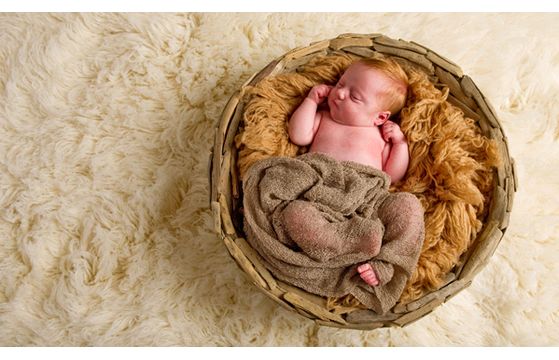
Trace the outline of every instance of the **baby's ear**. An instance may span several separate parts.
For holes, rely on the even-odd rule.
[[[378,126],[383,125],[389,118],[391,114],[390,111],[384,111],[376,114],[374,121],[374,124]]]

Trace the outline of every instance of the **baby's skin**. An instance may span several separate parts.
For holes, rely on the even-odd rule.
[[[345,72],[334,87],[322,84],[313,87],[303,102],[294,112],[289,122],[288,130],[291,141],[300,146],[310,145],[309,152],[319,152],[324,153],[340,161],[352,161],[368,165],[386,172],[394,183],[401,180],[405,175],[409,162],[408,146],[404,135],[397,124],[389,120],[391,113],[384,108],[383,89],[394,85],[394,81],[379,70],[370,68],[360,63],[354,63]],[[375,286],[379,284],[378,278],[370,264],[366,263],[357,268],[361,277],[368,285]]]

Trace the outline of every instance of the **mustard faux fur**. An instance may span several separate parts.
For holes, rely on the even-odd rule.
[[[462,111],[447,101],[448,89],[432,83],[422,71],[406,61],[399,60],[410,78],[410,91],[406,105],[400,115],[401,128],[408,139],[411,159],[407,175],[400,183],[392,185],[392,190],[406,191],[414,194],[419,198],[425,210],[426,235],[418,266],[400,300],[406,302],[417,298],[427,291],[437,288],[451,269],[455,266],[481,228],[492,180],[492,167],[497,161],[495,145],[481,134],[474,121],[465,117]],[[290,115],[306,95],[312,86],[318,83],[334,84],[345,69],[356,57],[342,53],[325,56],[317,56],[297,72],[286,73],[264,79],[246,92],[243,128],[235,140],[239,151],[239,169],[242,177],[255,161],[272,156],[294,156],[307,150],[290,143],[287,133],[287,123]],[[342,302],[351,303],[351,299],[343,299]]]

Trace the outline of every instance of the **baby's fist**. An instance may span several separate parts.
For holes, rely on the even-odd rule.
[[[368,284],[372,286],[376,286],[379,285],[379,281],[375,272],[370,264],[366,263],[361,265],[357,268],[358,273],[359,273],[361,278]]]
[[[319,85],[314,86],[310,91],[307,97],[314,101],[317,105],[324,101],[328,96],[330,92],[333,87],[328,85],[323,84],[319,84]]]
[[[395,123],[389,120],[387,120],[382,127],[382,134],[385,141],[390,141],[394,144],[405,142],[405,137],[399,126]]]

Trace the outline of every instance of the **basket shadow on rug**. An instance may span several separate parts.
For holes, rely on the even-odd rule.
[[[322,41],[288,52],[252,76],[230,99],[215,130],[215,141],[210,160],[210,205],[214,215],[216,230],[239,266],[259,289],[281,305],[315,321],[319,324],[344,328],[363,329],[407,325],[424,316],[468,286],[490,259],[507,228],[517,183],[513,160],[509,155],[507,139],[493,109],[471,78],[464,74],[459,66],[417,43],[391,39],[380,34],[345,34],[333,39]],[[418,196],[425,210],[426,236],[417,268],[396,305],[388,313],[381,315],[367,309],[351,296],[336,299],[320,297],[285,283],[275,277],[262,264],[257,253],[249,244],[243,231],[242,194],[242,176],[255,161],[272,156],[296,156],[307,151],[289,142],[286,127],[289,116],[313,85],[322,82],[333,84],[351,62],[361,57],[380,56],[391,56],[402,65],[410,78],[410,94],[406,106],[399,114],[402,130],[410,142],[410,166],[405,179],[391,187],[391,191],[408,191]]]

